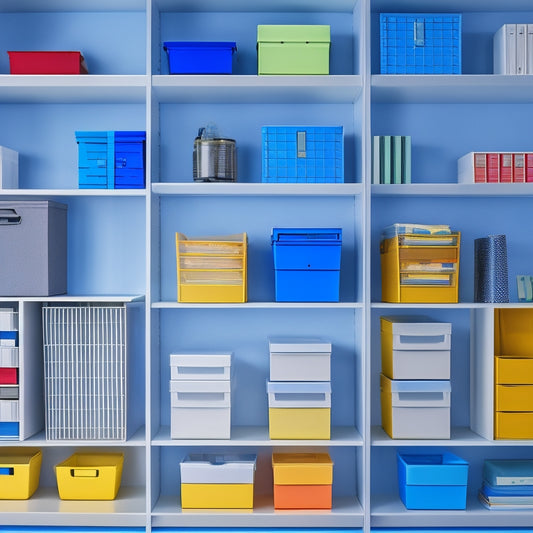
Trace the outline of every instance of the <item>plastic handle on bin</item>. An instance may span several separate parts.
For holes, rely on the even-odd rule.
[[[12,467],[0,467],[0,476],[3,475],[14,475],[14,468]]]
[[[414,38],[415,46],[424,46],[425,35],[424,34],[425,28],[424,21],[418,20],[414,22]]]
[[[107,161],[104,159],[98,159],[96,163],[98,168],[106,168],[107,166]]]
[[[305,158],[306,156],[306,132],[304,131],[298,131],[297,134],[297,157],[300,158]]]
[[[127,165],[127,159],[125,158],[116,158],[115,166],[125,168]]]
[[[72,477],[99,477],[99,473],[98,469],[74,469],[74,468],[70,470],[71,476]]]
[[[14,209],[0,209],[0,225],[15,225],[21,223],[21,216],[17,214]]]

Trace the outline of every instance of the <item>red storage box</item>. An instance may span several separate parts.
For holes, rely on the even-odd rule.
[[[0,385],[18,384],[18,368],[10,367],[2,367],[0,370]]]
[[[10,62],[10,74],[19,74],[87,74],[88,70],[83,56],[80,52],[74,51],[8,51]]]

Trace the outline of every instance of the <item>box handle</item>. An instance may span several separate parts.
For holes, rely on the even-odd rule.
[[[127,165],[127,159],[122,157],[117,157],[115,160],[115,166],[119,168],[125,168]]]
[[[15,209],[0,209],[0,225],[16,225],[21,223],[21,216],[17,214]]]
[[[1,467],[0,470],[0,476],[3,475],[10,475],[10,476],[14,475],[14,468],[12,467]]]
[[[74,469],[74,468],[70,470],[71,477],[99,477],[99,470],[97,469]]]
[[[418,20],[414,22],[414,38],[415,46],[424,46],[425,34],[424,36],[425,25],[423,20]]]
[[[445,342],[445,335],[436,335],[432,336],[422,335],[419,336],[415,335],[399,335],[399,339],[401,344],[442,344]]]
[[[398,400],[403,401],[444,401],[444,392],[435,392],[421,391],[419,392],[398,392]]]
[[[95,161],[98,168],[106,168],[107,166],[107,161],[104,159],[99,159]]]
[[[304,131],[297,131],[297,157],[300,158],[306,158],[306,132]]]

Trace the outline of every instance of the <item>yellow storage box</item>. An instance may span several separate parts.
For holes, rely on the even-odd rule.
[[[178,296],[178,302],[197,303],[242,303],[247,301],[247,233],[215,237],[203,237],[189,238],[181,233],[176,233],[177,278]]]
[[[495,416],[494,439],[533,439],[533,412],[496,412]]]
[[[417,234],[399,235],[381,240],[380,248],[382,283],[382,298],[383,302],[402,303],[458,303],[460,241],[460,233],[453,233],[448,235],[421,235]]]
[[[62,500],[115,500],[120,487],[124,457],[124,453],[74,453],[71,457],[55,466],[59,496]]]
[[[518,357],[529,357],[533,358],[533,308],[523,309],[513,308],[507,309],[495,309],[495,355]]]
[[[222,454],[190,454],[180,464],[181,486],[181,504],[183,509],[253,509],[254,482],[256,461],[256,454],[242,454],[238,455]]]
[[[331,382],[268,382],[267,387],[269,402],[269,433],[270,439],[330,439],[331,429]]]
[[[520,385],[533,385],[533,357],[495,356],[495,384]]]
[[[525,412],[529,411],[533,412],[533,385],[496,385],[495,392],[495,410],[500,411]]]
[[[38,487],[39,483],[42,458],[42,453],[39,449],[25,448],[2,448],[0,451],[0,499],[19,500],[25,500],[30,498],[34,493]]]

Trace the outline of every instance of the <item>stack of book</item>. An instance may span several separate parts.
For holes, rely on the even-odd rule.
[[[485,460],[483,468],[483,483],[479,493],[479,500],[486,507],[492,510],[519,509],[533,509],[533,460],[526,459],[518,460],[511,459],[509,460]]]
[[[411,183],[411,136],[374,136],[373,141],[372,164],[372,183],[377,184],[391,184]]]
[[[495,33],[493,41],[493,58],[494,74],[507,74],[514,75],[533,74],[533,24],[518,23],[520,24],[505,24]]]
[[[515,152],[470,152],[458,159],[458,183],[516,183],[533,182],[533,153]]]

